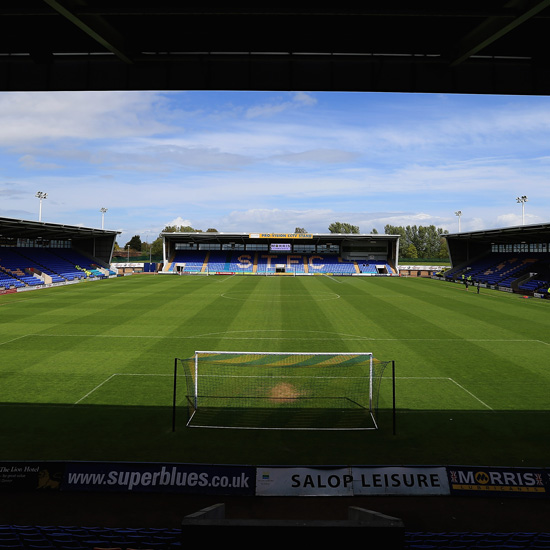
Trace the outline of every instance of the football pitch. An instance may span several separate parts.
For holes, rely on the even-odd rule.
[[[90,460],[272,465],[416,465],[548,466],[550,443],[550,302],[486,289],[477,290],[435,280],[415,278],[287,277],[134,275],[126,277],[0,296],[0,409],[2,416],[0,460]],[[248,430],[186,427],[185,382],[178,376],[174,419],[174,358],[191,358],[196,350],[267,352],[372,353],[377,360],[395,362],[395,426],[394,422],[391,367],[385,370],[380,387],[379,429],[371,431]]]

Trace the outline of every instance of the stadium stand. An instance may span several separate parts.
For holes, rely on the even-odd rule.
[[[273,274],[277,272],[291,274],[326,274],[341,275],[364,274],[370,275],[391,274],[396,273],[387,261],[371,260],[345,260],[335,255],[307,254],[267,254],[239,251],[211,251],[207,252],[195,251],[176,252],[164,271],[173,272],[195,273],[200,272],[219,273]]]
[[[7,275],[23,284],[23,286],[31,286],[44,284],[43,280],[33,274],[36,264],[30,260],[18,254],[16,250],[11,248],[2,248],[0,256],[0,270]]]
[[[182,548],[181,539],[181,529],[175,528],[112,528],[108,527],[48,526],[0,525],[0,549],[5,550],[101,550],[105,549],[132,550],[144,549],[153,550],[178,550]]]
[[[244,254],[236,252],[233,252],[228,259],[227,265],[228,271],[233,272],[241,272],[252,273],[254,268],[254,255],[248,254]]]
[[[516,288],[521,291],[528,292],[547,292],[550,284],[550,268],[547,258],[534,254],[492,254],[449,270],[445,274],[445,279],[452,281],[467,277],[473,282],[484,284],[488,286],[507,288]]]
[[[518,287],[522,292],[527,293],[533,293],[548,294],[549,292],[550,283],[548,279],[544,280],[545,279],[532,278],[525,282],[518,285]]]
[[[358,260],[357,263],[361,273],[366,273],[375,275],[380,274],[392,273],[394,272],[392,268],[388,262],[381,261],[377,260],[368,260],[362,261]]]
[[[275,265],[271,266],[271,263],[270,263],[265,255],[261,255],[257,257],[256,264],[256,272],[259,273],[266,273],[270,272],[274,273],[275,271]]]
[[[100,267],[87,257],[71,249],[49,249],[33,247],[6,247],[0,249],[0,286],[6,290],[13,288],[19,288],[27,286],[37,286],[52,283],[61,283],[84,279],[89,277],[102,278],[115,274],[111,270]]]
[[[405,549],[461,549],[482,548],[486,550],[507,549],[534,549],[550,548],[550,533],[544,532],[421,532],[405,532]]]
[[[64,259],[56,255],[52,249],[34,248],[21,248],[16,250],[17,254],[33,263],[34,269],[38,270],[51,276],[53,282],[71,281],[80,278],[85,278],[85,273],[75,268],[75,264]]]
[[[176,266],[179,265],[182,271],[191,272],[200,272],[205,264],[207,252],[189,251],[191,252],[183,251],[179,251],[174,257],[169,268],[170,271],[174,271]]]
[[[0,287],[6,290],[13,288],[18,288],[23,287],[26,285],[18,279],[0,270]]]
[[[337,256],[331,256],[313,255],[308,258],[309,272],[312,273],[331,273],[337,275],[358,273],[359,271],[355,262],[353,261],[346,261]]]
[[[73,249],[50,249],[54,257],[56,257],[58,262],[63,262],[62,264],[67,271],[61,271],[60,273],[67,278],[71,275],[81,278],[82,276],[82,271],[88,278],[89,276],[103,278],[116,273],[109,269],[99,267],[97,263],[93,260]],[[77,271],[71,271],[75,269]]]
[[[227,263],[227,252],[221,252],[215,251],[217,252],[210,252],[208,259],[207,266],[207,270],[214,272],[222,272],[227,271],[226,267]]]
[[[14,525],[0,525],[0,550],[7,550],[143,550],[179,550],[183,547],[181,528],[143,527],[121,528],[90,526],[52,526]],[[403,548],[412,550],[449,549],[453,550],[480,548],[487,550],[504,549],[514,550],[520,549],[533,550],[550,548],[550,532],[485,532],[453,531],[449,532],[415,531],[405,531]]]

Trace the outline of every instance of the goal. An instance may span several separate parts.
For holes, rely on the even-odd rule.
[[[183,370],[186,383],[187,427],[264,429],[346,430],[370,430],[378,428],[378,406],[382,376],[386,367],[391,362],[376,360],[371,353],[243,352],[223,351],[196,351],[193,357],[188,359],[175,359],[174,406],[176,405],[176,384],[178,367]]]

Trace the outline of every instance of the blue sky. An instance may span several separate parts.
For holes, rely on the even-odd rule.
[[[515,198],[526,195],[525,224],[550,222],[550,97],[530,97],[367,93],[201,92],[88,92],[0,93],[0,216],[38,220],[39,210],[38,190],[49,194],[42,207],[42,221],[101,228],[101,207],[107,208],[104,227],[122,232],[117,241],[122,246],[136,233],[150,243],[166,225],[181,224],[204,230],[212,227],[224,232],[292,232],[299,226],[312,233],[326,233],[334,220],[359,225],[361,233],[383,232],[385,225],[433,225],[458,232],[458,209],[462,232],[522,224],[522,208]]]

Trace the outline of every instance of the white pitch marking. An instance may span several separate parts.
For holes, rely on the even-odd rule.
[[[162,376],[167,377],[165,376],[173,377],[173,374],[153,373],[114,373],[111,375],[98,385],[78,400],[73,404],[76,405],[84,400],[104,385],[109,382],[116,376]]]
[[[468,394],[475,399],[489,410],[493,410],[493,408],[488,405],[476,396],[471,392],[465,388],[460,384],[450,377],[449,380],[451,381]]]
[[[267,340],[278,339],[282,340],[287,339],[297,340],[298,338],[281,336],[275,337],[245,336],[239,336],[235,334],[238,332],[251,333],[257,332],[253,330],[247,331],[238,331],[218,332],[184,336],[162,335],[127,335],[105,334],[47,334],[33,333],[20,336],[4,342],[0,342],[0,346],[27,337],[68,337],[87,338],[91,337],[100,338],[167,339],[186,339],[209,338],[214,336],[229,340]],[[479,342],[534,343],[550,346],[550,342],[534,339],[465,339],[459,338],[449,339],[427,338],[380,338],[357,335],[350,335],[338,333],[330,333],[326,334],[321,331],[301,331],[304,332],[318,332],[326,335],[317,337],[299,338],[301,340],[325,340],[331,338],[342,340],[351,340],[403,342],[423,342],[427,341],[436,342]],[[273,329],[271,330],[262,330],[258,332],[294,332],[283,329]]]
[[[74,403],[75,405],[79,403],[85,399],[105,384],[110,381],[113,377],[117,375],[116,373],[110,376],[90,391]]]
[[[4,342],[1,342],[0,345],[4,345],[18,340],[26,337],[30,335],[22,335],[11,339]]]

